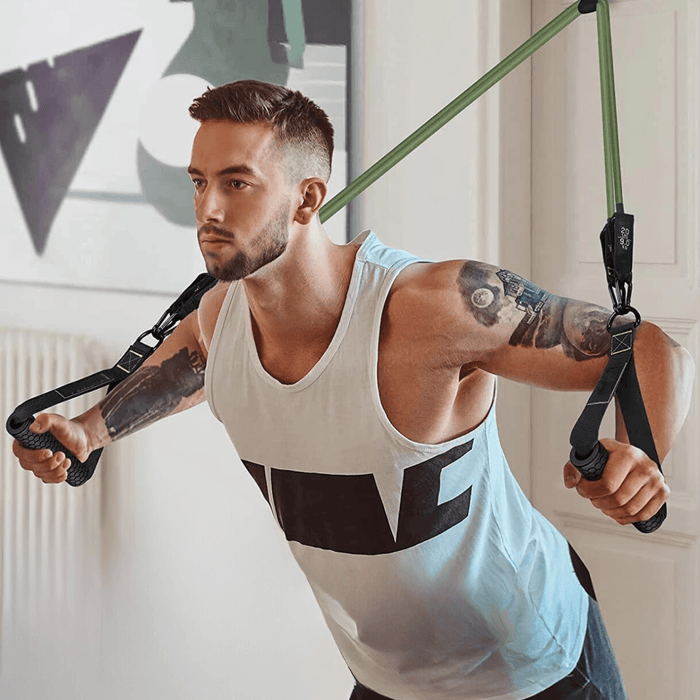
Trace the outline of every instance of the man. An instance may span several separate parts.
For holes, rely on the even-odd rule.
[[[343,247],[329,242],[316,216],[326,196],[332,155],[332,128],[324,112],[297,92],[255,81],[240,81],[204,93],[189,110],[202,123],[194,140],[190,167],[200,247],[209,272],[220,281],[147,362],[91,410],[71,421],[52,413],[38,416],[32,430],[52,433],[82,461],[94,449],[206,399],[226,428],[310,582],[332,634],[357,681],[352,700],[525,699],[620,700],[626,696],[585,567],[555,528],[531,507],[509,471],[498,440],[494,417],[495,375],[557,390],[591,390],[607,364],[609,311],[548,293],[513,273],[474,261],[427,262],[385,246],[369,231]],[[586,483],[569,463],[564,469],[566,482],[621,526],[652,517],[670,493],[654,462],[626,442],[624,427],[618,423],[617,440],[603,440],[610,456],[602,481]],[[641,324],[636,336],[636,364],[658,450],[663,460],[687,413],[694,368],[690,355],[650,323]],[[48,484],[64,481],[68,464],[62,454],[27,450],[14,443],[20,463]]]

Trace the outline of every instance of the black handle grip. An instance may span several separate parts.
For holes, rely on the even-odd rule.
[[[103,448],[93,451],[85,462],[80,462],[71,451],[67,449],[50,433],[37,434],[30,431],[29,427],[34,420],[34,415],[23,421],[15,419],[13,414],[8,419],[6,425],[7,432],[16,439],[26,448],[35,450],[44,449],[49,449],[53,452],[63,452],[72,463],[67,472],[67,483],[72,486],[80,486],[90,479],[94,473]]]
[[[605,447],[598,441],[591,452],[585,457],[581,459],[573,447],[570,453],[570,460],[573,465],[582,475],[586,480],[593,481],[600,480],[603,474],[604,469],[608,459],[608,453]],[[664,503],[657,513],[647,520],[633,523],[634,527],[639,531],[646,534],[652,533],[659,528],[666,518],[667,514],[667,507]]]

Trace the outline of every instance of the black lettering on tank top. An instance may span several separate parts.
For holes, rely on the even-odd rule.
[[[442,454],[404,470],[397,535],[394,539],[373,474],[345,475],[313,473],[271,469],[272,492],[276,515],[287,539],[309,546],[344,553],[368,555],[393,553],[418,545],[445,532],[465,520],[469,513],[472,489],[471,485],[453,499],[439,505],[440,477],[443,469],[457,461],[472,449],[473,441],[469,441]],[[242,460],[268,502],[268,487],[264,465]]]

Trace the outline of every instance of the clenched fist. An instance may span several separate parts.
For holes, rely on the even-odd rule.
[[[590,500],[592,504],[606,515],[620,524],[625,525],[647,520],[656,514],[669,497],[670,490],[655,462],[637,447],[610,439],[600,439],[609,454],[608,460],[601,479],[597,481],[587,481],[569,461],[564,468],[564,481],[567,488],[575,488],[580,495]]]
[[[49,432],[63,445],[75,455],[78,460],[85,461],[90,453],[87,433],[82,423],[76,420],[70,420],[58,414],[43,413],[38,415],[29,428],[34,433],[41,434]],[[15,439],[12,449],[24,469],[32,472],[45,483],[60,483],[66,480],[68,467],[72,464],[63,452],[54,453],[48,449],[32,450],[24,447]]]

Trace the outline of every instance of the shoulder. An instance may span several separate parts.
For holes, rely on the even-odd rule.
[[[216,325],[224,300],[231,284],[230,282],[223,282],[219,281],[214,287],[204,294],[200,302],[197,312],[197,319],[199,326],[199,339],[204,351],[208,354]]]
[[[399,274],[390,292],[385,309],[385,323],[399,329],[403,329],[414,338],[420,334],[422,340],[433,346],[436,357],[440,357],[442,363],[458,367],[477,359],[489,342],[481,331],[490,324],[482,322],[474,312],[474,303],[491,313],[496,314],[498,291],[496,285],[498,268],[476,261],[453,260],[435,263],[418,263],[410,265]]]
[[[425,294],[431,292],[441,294],[449,294],[457,289],[457,281],[460,269],[463,261],[453,260],[440,262],[416,262],[409,265],[400,272],[392,288],[392,294],[414,295],[418,300]]]
[[[452,260],[434,263],[414,263],[401,272],[394,285],[393,292],[430,303],[460,300],[465,301],[465,295],[469,295],[469,302],[476,292],[476,301],[485,308],[490,305],[486,300],[495,300],[497,295],[502,295],[508,285],[531,285],[522,278],[515,274],[486,263],[474,260]]]

